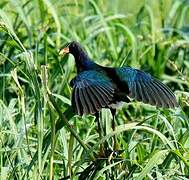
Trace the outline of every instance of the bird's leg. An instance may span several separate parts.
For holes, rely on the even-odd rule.
[[[99,119],[99,113],[98,111],[95,115],[96,119],[95,119],[97,123],[97,130],[99,134],[99,137],[101,140],[102,136],[101,129],[101,125]]]
[[[115,131],[115,119],[116,109],[111,108],[110,111],[111,109],[112,118],[113,116],[112,123],[112,130]],[[117,150],[118,149],[117,138],[116,140],[116,135],[114,135],[113,138],[113,146],[114,150]]]
[[[112,118],[113,116],[112,123],[112,130],[115,131],[115,119],[116,109],[112,109],[111,107],[110,111],[111,109]]]
[[[99,138],[102,139],[102,132],[101,125],[99,119],[99,112],[95,113],[95,115],[96,119],[95,119],[97,123],[97,130],[99,134]],[[104,149],[103,144],[100,144],[100,154],[99,152],[100,156],[102,156],[104,155]]]

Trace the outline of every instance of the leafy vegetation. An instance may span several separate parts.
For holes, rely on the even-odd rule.
[[[189,59],[189,0],[132,0],[118,0],[114,1],[96,0],[64,0],[32,0],[1,0],[0,5],[0,112],[0,179],[106,179],[189,179],[189,173]],[[142,69],[150,73],[164,82],[175,92],[180,106],[175,109],[158,109],[149,105],[134,101],[125,105],[116,115],[116,132],[111,131],[111,116],[109,110],[102,109],[101,117],[103,138],[99,139],[96,129],[96,124],[93,116],[87,116],[79,117],[74,115],[70,106],[71,89],[69,85],[70,80],[76,75],[73,56],[59,57],[58,53],[63,44],[76,39],[83,45],[91,58],[101,65],[112,66],[130,66]],[[121,151],[114,153],[112,145],[112,138],[115,134]],[[101,143],[109,149],[105,157],[100,158],[99,149]]]

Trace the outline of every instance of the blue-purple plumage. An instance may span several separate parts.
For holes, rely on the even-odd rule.
[[[72,104],[75,109],[79,115],[86,114],[93,114],[101,110],[102,107],[112,108],[112,104],[116,104],[123,101],[128,102],[129,98],[127,97],[133,98],[139,101],[160,107],[171,108],[177,106],[176,98],[174,94],[170,88],[158,80],[152,77],[151,75],[144,72],[130,67],[114,68],[110,68],[101,66],[91,61],[87,55],[78,43],[73,42],[69,44],[70,53],[74,56],[76,64],[78,74],[71,82],[71,86],[73,87],[72,100]]]

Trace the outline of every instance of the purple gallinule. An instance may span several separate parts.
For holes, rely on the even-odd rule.
[[[154,78],[150,75],[140,70],[129,67],[123,67],[119,68],[107,67],[102,66],[95,63],[89,58],[87,54],[78,42],[73,41],[69,43],[61,50],[59,54],[62,55],[66,53],[70,53],[74,56],[76,65],[77,72],[77,76],[71,80],[70,84],[73,89],[71,102],[74,109],[78,115],[89,114],[93,114],[96,116],[99,128],[99,111],[103,108],[110,108],[113,117],[112,126],[113,130],[115,129],[115,125],[114,118],[116,110],[116,105],[122,102],[129,102],[131,98],[141,101],[148,104],[154,105],[158,107],[169,108],[173,108],[177,106],[177,104],[175,96],[171,89],[160,81]]]

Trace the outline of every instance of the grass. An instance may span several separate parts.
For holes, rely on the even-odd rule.
[[[77,0],[73,1],[43,0],[30,1],[2,0],[0,4],[0,131],[0,179],[138,179],[189,179],[189,103],[189,22],[189,1],[174,0],[144,1],[139,0],[127,1],[119,0],[113,1]],[[103,109],[100,115],[103,129],[103,138],[99,139],[96,129],[96,124],[93,116],[87,116],[81,117],[75,116],[70,106],[71,89],[69,83],[76,73],[73,56],[58,57],[58,51],[63,45],[72,40],[77,40],[82,44],[92,59],[99,64],[109,66],[130,66],[142,69],[165,82],[175,93],[180,106],[175,109],[160,109],[134,101],[125,105],[116,115],[116,132],[111,131],[111,116],[109,110]],[[121,151],[116,154],[110,151],[105,158],[96,159],[100,143],[112,149],[112,137],[116,134]]]

